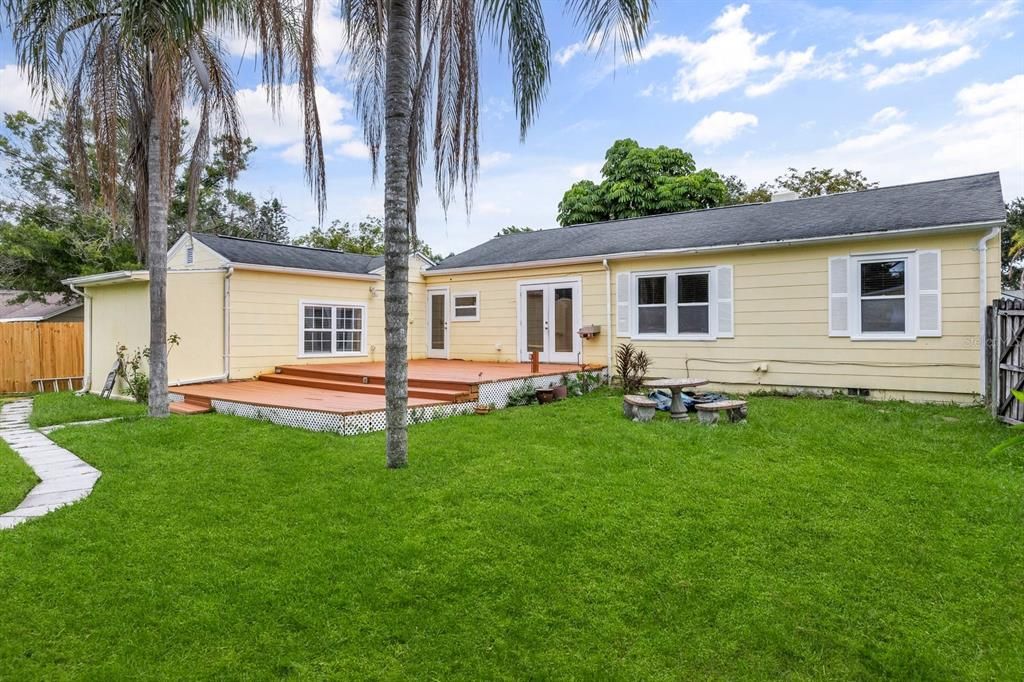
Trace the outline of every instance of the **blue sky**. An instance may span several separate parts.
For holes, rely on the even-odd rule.
[[[789,167],[853,167],[885,185],[996,170],[1001,172],[1006,200],[1024,194],[1024,14],[1019,0],[972,1],[951,2],[661,2],[654,11],[650,35],[641,57],[630,65],[611,54],[594,54],[555,1],[546,3],[553,53],[550,91],[526,142],[520,145],[507,65],[497,50],[485,45],[482,69],[481,170],[471,216],[458,204],[445,217],[428,182],[419,214],[421,236],[440,252],[459,251],[485,240],[506,224],[554,227],[558,200],[574,180],[597,179],[605,150],[616,138],[631,137],[646,145],[680,146],[694,154],[698,166],[740,176],[750,184],[772,179]],[[382,187],[373,186],[345,75],[342,25],[331,2],[323,3],[318,24],[322,85],[320,103],[328,155],[328,219],[352,220],[382,212]],[[281,121],[273,120],[248,59],[238,69],[239,98],[249,134],[260,148],[239,184],[262,198],[279,197],[289,209],[293,237],[307,231],[316,215],[303,181],[297,106],[287,91]],[[0,51],[0,110],[33,106],[7,44]],[[240,60],[248,46],[228,41]]]

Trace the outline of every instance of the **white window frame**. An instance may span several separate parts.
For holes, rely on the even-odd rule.
[[[368,328],[367,305],[363,303],[335,301],[301,300],[298,306],[298,358],[349,357],[363,357],[368,355],[367,350],[368,345],[367,332]],[[305,307],[328,307],[332,309],[331,322],[331,352],[305,352],[305,341],[304,334],[306,330],[304,325]],[[337,351],[337,332],[350,330],[337,328],[337,308],[352,308],[361,310],[361,347],[359,351]]]
[[[917,339],[917,286],[916,255],[914,251],[904,252],[860,254],[851,254],[849,258],[850,267],[848,273],[849,281],[850,339],[856,341],[912,341]],[[901,260],[905,262],[904,279],[904,330],[900,332],[866,332],[862,330],[861,302],[863,298],[861,291],[861,264]],[[868,299],[899,298],[897,297],[876,297],[872,296]]]
[[[717,340],[718,336],[717,322],[718,304],[717,279],[714,266],[667,270],[631,272],[631,287],[630,306],[631,312],[630,337],[637,340],[668,340],[701,341]],[[708,334],[678,333],[678,275],[705,274],[708,278]],[[639,288],[638,279],[662,276],[666,278],[666,333],[639,333],[639,312],[640,306],[638,302]],[[701,305],[699,304],[681,304],[685,305]],[[643,307],[656,307],[652,305]]]
[[[450,318],[452,322],[476,322],[480,320],[480,295],[478,291],[466,291],[451,294],[451,313]],[[473,297],[475,303],[471,306],[461,306],[457,305],[457,299],[461,297]],[[458,316],[457,313],[460,308],[472,308],[476,310],[475,315],[471,316]]]

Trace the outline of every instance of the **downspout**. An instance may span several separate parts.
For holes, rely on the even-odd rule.
[[[76,393],[80,395],[88,393],[91,385],[92,369],[91,341],[93,329],[92,314],[93,316],[93,304],[91,295],[87,294],[86,291],[78,288],[73,283],[68,285],[73,292],[81,296],[85,302],[85,306],[88,310],[88,315],[86,321],[86,326],[87,332],[84,336],[83,342],[84,362],[84,374],[82,388]]]
[[[988,303],[987,276],[987,252],[988,248],[987,243],[994,237],[999,236],[1001,228],[995,227],[978,241],[979,261],[979,314],[980,332],[979,337],[980,341],[980,384],[981,396],[984,401],[987,395],[988,373],[986,351],[989,340],[986,336],[986,311]]]
[[[231,287],[231,279],[234,270],[234,266],[229,266],[226,273],[224,281],[224,295],[223,310],[224,314],[223,329],[223,378],[225,381],[229,379],[230,373],[231,353],[230,338],[231,307],[230,303]]]
[[[612,340],[611,285],[611,271],[607,258],[601,260],[606,276],[606,327],[607,349],[607,360],[606,369],[610,380],[612,368]]]

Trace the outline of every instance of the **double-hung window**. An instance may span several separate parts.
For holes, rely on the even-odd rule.
[[[907,278],[908,262],[906,257],[881,260],[858,260],[860,329],[863,334],[892,334],[905,335],[908,329],[907,288]]]
[[[704,340],[732,336],[732,268],[726,266],[660,272],[636,273],[619,275],[619,301],[629,301],[628,305],[621,302],[618,308],[620,337],[627,328],[630,336],[645,339],[681,339]]]
[[[941,253],[937,250],[919,250],[899,253],[856,254],[829,257],[829,335],[850,337],[855,340],[912,340],[918,337],[937,337],[942,335],[941,324],[942,311],[941,294]]]
[[[300,356],[344,356],[365,354],[366,332],[366,306],[357,304],[305,303],[300,304]]]

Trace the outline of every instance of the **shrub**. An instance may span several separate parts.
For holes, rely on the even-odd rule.
[[[645,351],[636,349],[628,343],[618,345],[615,356],[615,369],[625,393],[635,393],[641,389],[650,365],[650,360]]]
[[[129,356],[127,346],[119,343],[115,350],[119,361],[117,374],[123,381],[127,392],[137,403],[148,404],[148,393],[149,381],[148,376],[142,368],[144,363],[148,363],[150,355],[150,347],[138,348]],[[180,337],[176,334],[171,334],[168,339],[169,350],[180,343]]]

